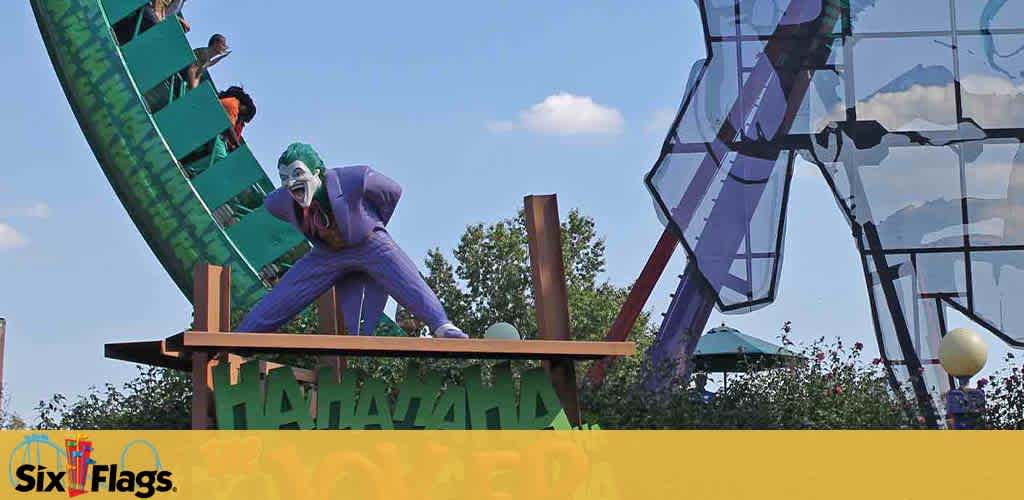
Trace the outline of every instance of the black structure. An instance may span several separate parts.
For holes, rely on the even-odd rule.
[[[940,425],[939,396],[952,386],[936,360],[949,305],[1012,345],[1024,346],[1024,149],[1024,2],[1004,0],[697,0],[703,19],[708,58],[694,65],[681,109],[665,141],[660,158],[645,179],[660,213],[686,249],[690,263],[650,354],[653,361],[689,360],[713,303],[722,311],[746,312],[773,302],[782,259],[787,198],[795,161],[809,161],[820,167],[849,223],[862,258],[878,342],[893,384],[911,387],[931,424]],[[648,387],[659,386],[651,371]]]

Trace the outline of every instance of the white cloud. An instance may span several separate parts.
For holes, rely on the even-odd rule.
[[[48,219],[52,213],[52,211],[48,204],[41,202],[36,202],[27,206],[0,211],[0,215],[12,217],[26,217],[42,219]]]
[[[600,105],[589,96],[577,96],[564,91],[547,97],[542,101],[520,112],[518,121],[501,121],[487,123],[487,129],[493,132],[504,132],[522,129],[549,135],[612,135],[622,133],[624,126],[624,119],[620,110]]]
[[[866,100],[859,101],[857,105],[858,118],[864,120],[876,120],[889,130],[948,127],[955,124],[955,89],[952,83],[944,86],[929,86],[915,85],[906,90],[895,92],[879,93]],[[1024,114],[1024,85],[1016,85],[1008,80],[988,75],[969,74],[961,78],[963,113],[978,122],[984,128],[1020,128]],[[819,130],[831,121],[845,120],[845,109],[838,104],[835,109],[817,123]]]
[[[0,250],[6,250],[18,248],[25,246],[29,241],[12,227],[4,223],[0,223]]]
[[[1018,85],[1003,77],[989,74],[970,74],[961,79],[961,84],[964,91],[968,93],[979,94],[997,94],[1013,96],[1021,94],[1024,90],[1024,85]]]

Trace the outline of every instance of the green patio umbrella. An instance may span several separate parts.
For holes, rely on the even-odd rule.
[[[763,370],[805,362],[805,357],[782,347],[745,334],[724,324],[719,327],[713,328],[700,338],[692,359],[694,370],[711,373],[723,373],[723,382],[727,384],[727,373],[750,370]]]

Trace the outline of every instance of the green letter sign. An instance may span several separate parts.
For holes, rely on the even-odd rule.
[[[236,383],[231,383],[230,368],[224,363],[213,368],[215,407],[219,429],[569,429],[570,425],[545,371],[539,367],[522,373],[518,399],[510,363],[494,366],[492,382],[484,382],[482,366],[469,366],[462,371],[465,386],[449,382],[444,388],[441,373],[427,370],[420,376],[418,367],[410,366],[395,395],[391,394],[383,380],[369,377],[357,370],[345,369],[340,382],[335,380],[331,368],[321,368],[317,373],[317,387],[303,388],[296,380],[290,367],[272,369],[261,381],[259,363],[254,361],[241,365]],[[316,405],[311,403],[315,389]]]

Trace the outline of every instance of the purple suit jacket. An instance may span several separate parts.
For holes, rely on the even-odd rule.
[[[363,242],[374,229],[384,227],[390,220],[402,192],[398,183],[366,166],[351,166],[327,169],[324,176],[324,183],[338,229],[347,244],[355,245]],[[280,219],[290,223],[297,229],[301,231],[295,212],[295,203],[290,193],[283,188],[279,188],[267,195],[264,205],[270,213]],[[320,246],[319,242],[314,241],[314,246]]]

